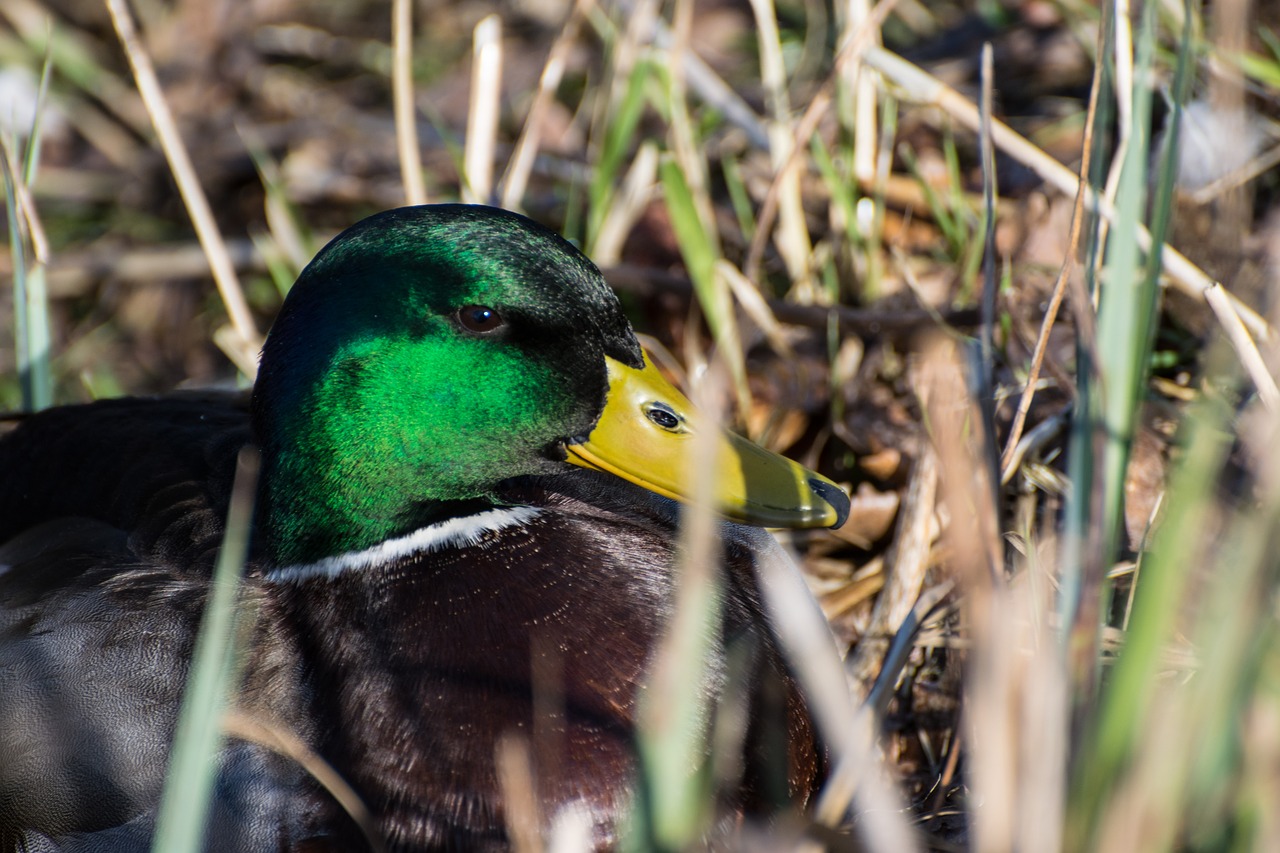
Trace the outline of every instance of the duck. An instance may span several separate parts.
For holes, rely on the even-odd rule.
[[[675,600],[681,506],[689,498],[688,446],[700,423],[689,402],[652,364],[601,272],[569,242],[522,215],[486,206],[444,204],[392,209],[362,220],[331,240],[301,272],[267,335],[252,393],[182,392],[57,407],[20,418],[0,441],[0,851],[149,850],[193,649],[226,526],[238,454],[255,446],[261,461],[239,598],[255,611],[234,702],[236,713],[288,732],[348,784],[368,810],[382,850],[510,850],[510,815],[494,754],[503,738],[523,737],[533,761],[540,832],[559,814],[578,814],[596,850],[621,844],[637,784],[637,708]],[[749,685],[738,770],[717,793],[717,809],[732,824],[805,807],[823,779],[827,757],[792,670],[782,654],[752,570],[760,527],[839,527],[849,514],[849,499],[834,482],[728,432],[717,437],[721,608],[703,692],[723,702],[734,665]],[[204,843],[210,851],[372,850],[364,830],[296,758],[232,732],[221,745]],[[731,647],[750,651],[731,666]]]

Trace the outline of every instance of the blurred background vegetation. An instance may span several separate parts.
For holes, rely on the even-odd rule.
[[[258,341],[298,270],[328,237],[367,214],[416,199],[502,203],[561,231],[599,263],[664,370],[695,384],[713,349],[733,380],[724,412],[742,431],[851,487],[855,513],[842,530],[789,536],[838,640],[853,696],[848,730],[868,712],[873,723],[849,794],[827,792],[815,818],[858,834],[867,848],[963,850],[1271,850],[1280,836],[1280,654],[1276,631],[1280,558],[1274,319],[1279,266],[1280,6],[1261,0],[1094,2],[1087,0],[671,0],[418,0],[394,28],[391,4],[356,0],[133,0],[141,40],[226,248],[202,247],[106,4],[86,0],[5,0],[0,6],[0,114],[8,213],[0,295],[0,410],[194,386],[247,384]],[[990,98],[983,107],[982,46],[991,45]],[[240,282],[213,284],[211,257]]]

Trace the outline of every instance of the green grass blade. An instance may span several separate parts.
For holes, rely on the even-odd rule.
[[[1188,557],[1199,552],[1205,530],[1195,522],[1213,509],[1213,486],[1230,447],[1226,431],[1231,413],[1210,399],[1192,412],[1187,421],[1190,432],[1190,448],[1167,493],[1168,509],[1151,553],[1146,557],[1125,644],[1092,723],[1073,791],[1068,849],[1088,849],[1096,839],[1110,795],[1123,785],[1123,775],[1141,749],[1159,688],[1165,653],[1175,638],[1191,575]],[[1177,109],[1170,120],[1171,131],[1162,150],[1162,166],[1152,209],[1154,250],[1145,260],[1140,256],[1136,238],[1147,199],[1151,89],[1145,77],[1151,72],[1155,25],[1153,9],[1147,8],[1138,34],[1131,136],[1117,194],[1117,215],[1108,238],[1099,314],[1098,335],[1102,388],[1089,397],[1102,447],[1104,488],[1101,506],[1091,507],[1103,532],[1091,543],[1108,563],[1117,549],[1124,522],[1123,499],[1131,442],[1143,402],[1154,337],[1160,264],[1159,249],[1171,206],[1176,146]],[[1178,771],[1187,769],[1187,762],[1171,761],[1160,771],[1166,792],[1154,800],[1170,807],[1178,801]],[[1179,61],[1177,89],[1184,88],[1189,42],[1184,34]],[[1162,843],[1152,838],[1152,849],[1168,849],[1172,834]],[[1175,810],[1169,814],[1169,831],[1177,825]]]
[[[27,208],[31,197],[17,175],[17,158],[11,140],[0,140],[0,172],[3,178],[13,277],[15,322],[14,337],[22,408],[27,411],[38,411],[52,404],[51,343],[43,253],[32,234],[34,212]]]
[[[1146,76],[1151,72],[1155,24],[1153,6],[1144,9],[1143,22],[1137,40],[1131,135],[1121,174],[1116,201],[1117,214],[1107,242],[1105,272],[1099,308],[1098,340],[1103,377],[1098,415],[1105,438],[1104,452],[1105,488],[1103,514],[1103,554],[1113,554],[1123,526],[1123,493],[1129,453],[1146,377],[1155,317],[1157,287],[1145,273],[1145,262],[1138,247],[1138,232],[1146,209],[1152,96]]]
[[[679,562],[674,614],[669,621],[638,704],[638,751],[640,774],[635,805],[623,848],[639,852],[686,850],[705,833],[712,808],[713,763],[707,759],[712,736],[713,698],[706,686],[716,682],[711,663],[719,645],[722,604],[719,573],[719,523],[713,509],[716,477],[713,443],[720,426],[709,420],[697,424],[687,463],[694,476],[693,502],[681,509]],[[698,396],[713,399],[716,395],[707,385],[717,385],[715,371]],[[707,400],[698,399],[703,411],[708,411]]]
[[[719,256],[699,217],[691,191],[677,163],[672,158],[665,158],[660,165],[660,176],[673,229],[687,270],[701,304],[713,331],[718,333],[728,321],[726,293],[714,286],[714,266]]]
[[[1229,414],[1220,407],[1205,405],[1190,417],[1187,457],[1170,484],[1168,509],[1151,554],[1147,557],[1126,642],[1103,700],[1075,786],[1067,850],[1091,849],[1087,833],[1096,828],[1098,815],[1128,761],[1152,706],[1163,651],[1176,628],[1189,574],[1185,570],[1186,555],[1198,553],[1203,531],[1199,521],[1213,501],[1213,485],[1229,449],[1229,434],[1224,431]]]
[[[41,145],[42,122],[52,70],[52,36],[50,35],[42,65],[35,108],[33,113],[32,124],[25,153],[22,172],[22,183],[29,187],[33,184],[38,168]]]
[[[722,161],[722,171],[730,201],[741,232],[744,243],[750,243],[755,234],[756,222],[751,200],[738,162],[734,157],[726,156]]]
[[[728,286],[717,276],[715,268],[720,256],[712,237],[707,232],[699,215],[692,192],[678,163],[669,157],[660,164],[659,173],[673,230],[698,300],[717,343],[728,365],[739,401],[744,407],[750,399],[746,389],[746,375]]]
[[[645,93],[653,67],[650,61],[643,59],[634,64],[622,97],[607,126],[599,158],[594,166],[588,190],[587,237],[587,255],[591,254],[600,229],[605,220],[612,197],[619,182],[626,156],[631,147],[646,102]]]
[[[217,756],[222,739],[221,720],[238,680],[239,662],[235,646],[243,627],[237,604],[240,577],[248,552],[249,533],[258,468],[257,451],[246,447],[239,456],[224,538],[217,563],[204,616],[198,633],[160,805],[152,849],[157,853],[193,853],[204,849],[204,832],[217,771]]]

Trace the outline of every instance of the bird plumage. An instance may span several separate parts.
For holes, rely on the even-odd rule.
[[[254,395],[179,395],[59,408],[25,418],[0,445],[0,850],[142,850],[148,845],[194,639],[223,531],[237,451],[250,442],[263,448],[254,539],[240,598],[253,617],[236,710],[297,737],[354,787],[392,850],[505,849],[509,842],[494,750],[504,737],[522,738],[531,752],[544,824],[566,807],[586,810],[598,844],[612,844],[634,791],[637,699],[674,602],[677,504],[612,475],[567,464],[603,417],[615,363],[639,371],[646,363],[615,299],[589,262],[561,240],[519,216],[486,208],[443,206],[396,210],[367,220],[333,241],[302,274],[269,337]],[[727,682],[745,679],[747,710],[741,773],[718,804],[725,814],[767,815],[788,799],[802,805],[821,777],[823,757],[802,702],[772,639],[750,567],[760,532],[727,521],[721,527],[724,557],[722,623],[702,691],[725,702]],[[251,739],[232,737],[221,752],[207,847],[211,850],[358,850],[365,841],[350,817],[298,763]],[[802,499],[839,519],[848,507],[801,474]],[[786,732],[781,751],[765,729]]]

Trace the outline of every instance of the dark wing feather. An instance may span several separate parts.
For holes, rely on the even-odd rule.
[[[247,413],[242,398],[179,396],[152,400],[120,400],[54,410],[25,418],[0,439],[0,757],[0,849],[146,850],[197,626],[205,603],[209,568],[219,543],[234,455],[248,438]],[[279,760],[243,743],[224,754],[222,791],[216,801],[214,823],[225,826],[240,850],[257,849],[284,824],[263,767]],[[254,793],[260,802],[246,805],[245,794]]]
[[[122,399],[54,409],[25,418],[0,443],[0,544],[38,525],[68,517],[90,518],[125,532],[135,553],[144,558],[182,566],[199,565],[218,546],[236,452],[249,441],[247,401],[242,395],[177,395],[152,399]]]

